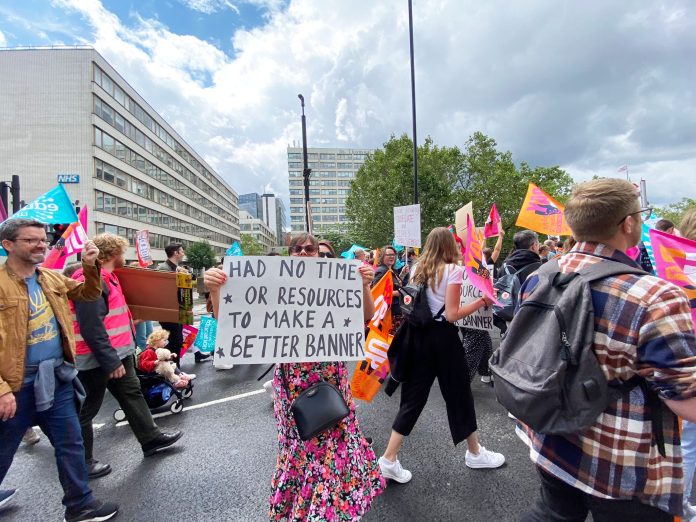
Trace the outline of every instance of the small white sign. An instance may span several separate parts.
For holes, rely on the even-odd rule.
[[[420,204],[397,207],[393,207],[394,217],[394,241],[397,245],[401,245],[407,247],[421,247],[421,231]]]
[[[492,332],[494,327],[493,322],[493,312],[492,307],[482,307],[479,310],[455,323],[457,326]],[[463,278],[460,304],[463,306],[473,302],[483,297],[483,293],[476,287],[470,283],[466,270],[465,269]]]
[[[229,279],[221,288],[220,303],[214,362],[218,364],[263,364],[283,362],[311,362],[365,360],[362,279],[358,270],[361,264],[358,260],[298,257],[271,257],[233,256],[224,258],[224,269]]]

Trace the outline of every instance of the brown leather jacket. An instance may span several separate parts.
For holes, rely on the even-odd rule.
[[[0,396],[10,392],[18,392],[22,386],[25,368],[26,345],[29,311],[29,301],[27,287],[25,281],[10,271],[5,264],[0,267]],[[68,300],[91,301],[98,299],[101,295],[101,280],[99,267],[83,264],[85,279],[84,283],[68,278],[53,270],[38,268],[38,281],[52,309],[60,328],[64,357],[66,361],[75,362],[75,346],[72,317]]]

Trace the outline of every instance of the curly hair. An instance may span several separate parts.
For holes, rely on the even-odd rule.
[[[98,259],[101,261],[107,261],[118,255],[125,253],[125,252],[129,246],[128,240],[115,234],[107,233],[103,233],[96,236],[92,239],[99,250],[99,254]]]
[[[168,330],[160,329],[152,332],[148,337],[146,341],[147,346],[154,346],[154,344],[160,341],[169,339],[170,333]]]

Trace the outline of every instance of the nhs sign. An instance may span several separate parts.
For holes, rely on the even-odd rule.
[[[79,174],[58,174],[57,177],[57,182],[60,183],[79,183],[80,179],[80,178]]]

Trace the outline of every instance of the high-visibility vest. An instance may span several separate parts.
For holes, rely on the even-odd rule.
[[[108,312],[103,322],[111,344],[115,350],[133,344],[132,318],[118,279],[116,275],[102,270],[101,275],[108,288]],[[70,301],[76,344],[76,355],[83,355],[91,353],[91,349],[81,336],[79,324],[76,317],[74,303]],[[81,267],[73,274],[72,278],[78,280],[84,280]]]

